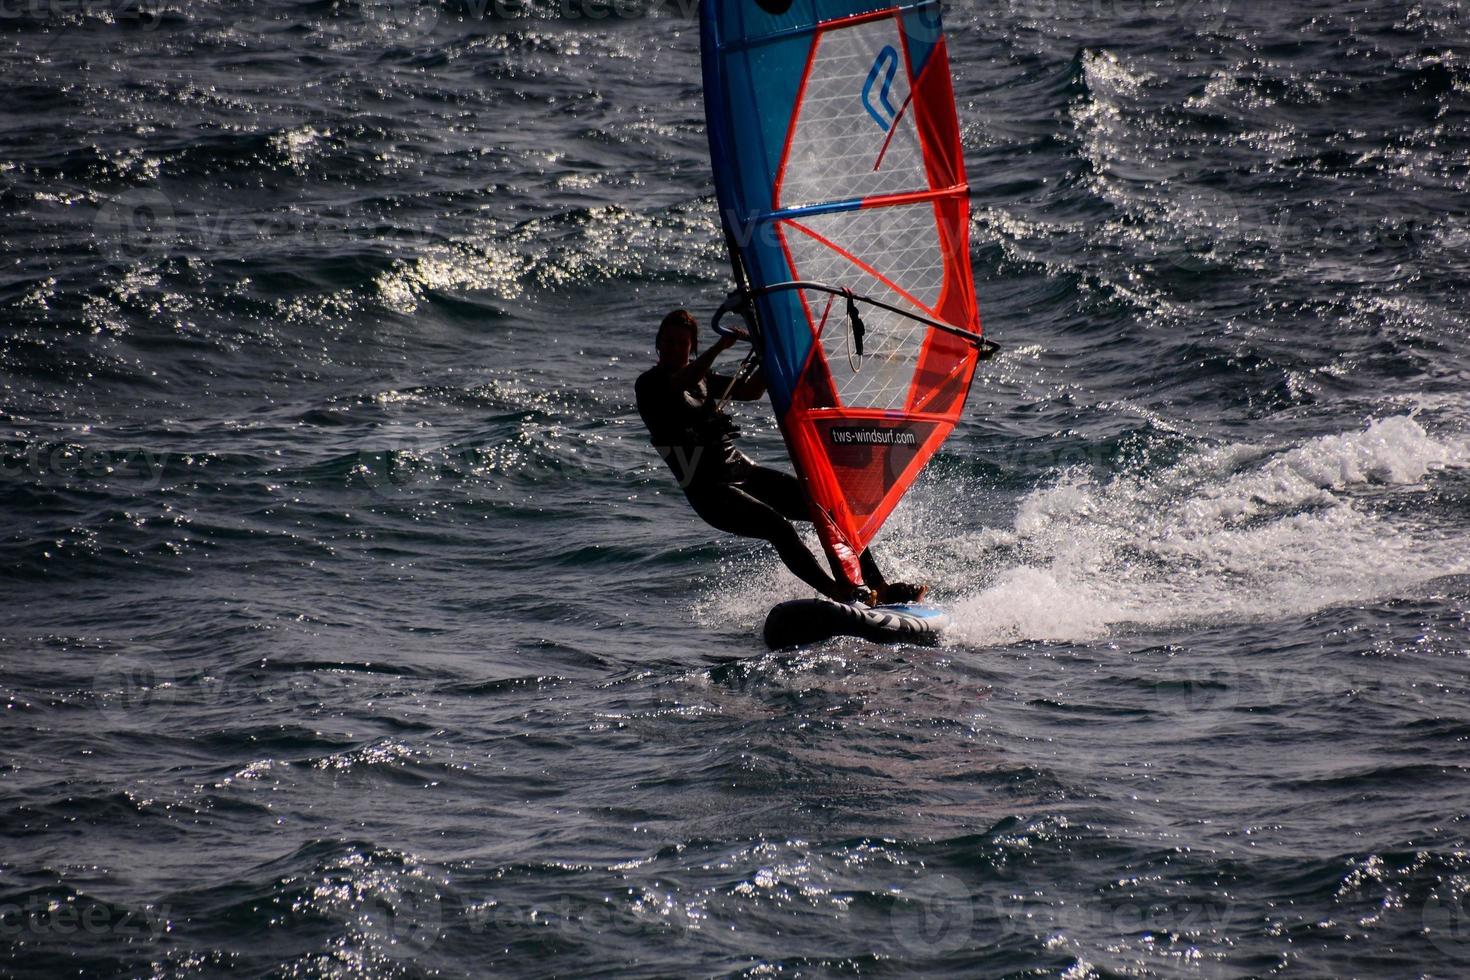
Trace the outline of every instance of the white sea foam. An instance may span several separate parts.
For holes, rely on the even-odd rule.
[[[951,603],[959,642],[991,644],[1027,639],[1081,640],[1102,637],[1116,624],[1165,625],[1292,616],[1331,605],[1389,595],[1440,575],[1470,571],[1468,550],[1411,516],[1379,512],[1374,487],[1411,493],[1441,467],[1470,465],[1470,448],[1464,440],[1432,437],[1411,417],[1392,417],[1373,422],[1363,430],[1322,437],[1279,451],[1237,443],[1203,451],[1146,478],[1126,473],[1102,484],[1076,470],[1021,498],[1010,531],[960,537],[948,554],[939,578],[980,580]]]
[[[992,646],[1026,640],[1089,641],[1133,625],[1160,626],[1283,618],[1339,604],[1402,593],[1436,576],[1470,572],[1470,550],[1406,507],[1381,504],[1427,486],[1440,468],[1470,466],[1470,440],[1430,434],[1411,416],[1375,420],[1365,428],[1280,447],[1240,443],[1206,448],[1147,476],[1126,472],[1104,482],[1073,468],[1007,506],[1009,517],[985,512],[987,496],[940,481],[931,482],[900,507],[878,547],[893,578],[921,576],[937,583],[936,596],[952,613],[951,643]],[[726,571],[721,591],[698,610],[701,621],[729,628],[756,624],[772,602],[804,591],[764,550],[757,559]]]

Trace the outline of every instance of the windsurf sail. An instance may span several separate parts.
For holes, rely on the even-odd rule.
[[[711,157],[720,211],[738,286],[722,313],[738,308],[750,325],[763,362],[773,406],[825,549],[851,585],[862,584],[857,559],[960,417],[978,360],[995,349],[982,335],[969,257],[969,200],[939,3],[860,0],[702,0],[701,13],[703,79]]]

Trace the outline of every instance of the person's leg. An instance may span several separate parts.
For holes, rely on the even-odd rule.
[[[870,547],[860,557],[860,564],[865,583],[874,590],[879,604],[896,604],[918,602],[922,600],[927,592],[927,585],[902,582],[889,583],[880,571]]]
[[[753,465],[742,472],[739,486],[744,490],[772,508],[789,520],[811,522],[811,513],[807,499],[798,479],[794,475],[769,467]],[[865,584],[877,591],[885,582],[867,550],[859,558]],[[835,581],[844,581],[846,576],[839,564],[828,554],[828,564]]]
[[[742,471],[738,483],[741,489],[775,510],[788,520],[811,522],[811,515],[807,500],[799,480],[794,475],[768,467],[753,464]]]
[[[780,513],[789,520],[811,521],[811,517],[808,503],[799,481],[795,476],[769,467],[754,465],[742,473],[740,484],[741,488]],[[870,549],[865,549],[858,559],[865,584],[880,594],[888,588],[888,583]],[[842,570],[832,558],[828,555],[833,577],[839,581],[843,578]]]
[[[739,536],[761,538],[775,546],[783,562],[798,578],[823,595],[838,599],[839,583],[826,573],[804,544],[796,530],[779,512],[763,501],[734,486],[724,485],[688,494],[688,499],[698,515],[713,527]]]
[[[886,578],[880,570],[872,553],[872,548],[866,548],[859,557],[859,562],[865,583],[881,595],[887,589],[888,585]]]

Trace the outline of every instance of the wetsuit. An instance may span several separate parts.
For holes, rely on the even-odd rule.
[[[793,475],[757,464],[734,447],[740,430],[717,405],[732,379],[711,372],[694,386],[680,391],[673,370],[656,365],[638,377],[635,387],[638,408],[654,446],[668,465],[696,513],[713,527],[733,534],[764,539],[774,545],[790,571],[824,595],[845,599],[838,582],[821,567],[790,522],[812,520],[800,483]],[[884,586],[884,578],[866,549],[859,560],[866,585],[879,590]]]

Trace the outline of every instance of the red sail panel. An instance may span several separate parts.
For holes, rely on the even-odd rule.
[[[774,229],[793,279],[822,282],[979,335],[980,327],[968,250],[969,202],[944,40],[925,47],[926,61],[915,76],[902,16],[895,10],[829,22],[814,33],[776,184]],[[857,357],[843,302],[818,291],[805,291],[801,303],[814,342],[782,422],[789,448],[808,491],[823,544],[854,585],[861,582],[855,557],[865,548],[958,420],[978,359],[972,343],[901,313],[860,304],[866,330],[863,356]]]

